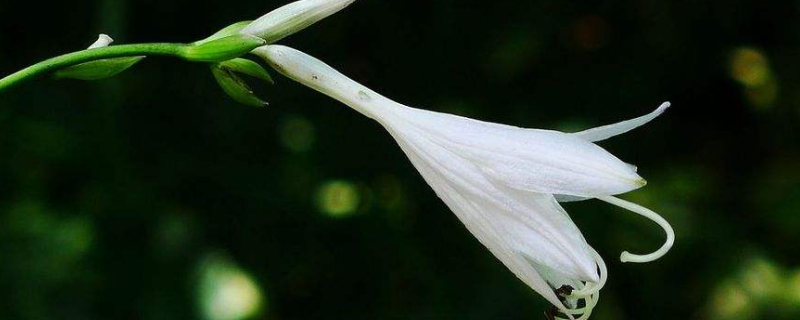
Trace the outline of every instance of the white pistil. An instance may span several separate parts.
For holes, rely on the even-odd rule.
[[[667,238],[661,248],[649,254],[642,255],[632,254],[626,251],[621,254],[620,259],[623,263],[627,262],[642,263],[650,262],[658,259],[665,255],[671,248],[674,242],[675,238],[674,230],[665,219],[653,211],[637,204],[633,203],[611,196],[597,197],[601,200],[628,210],[634,212],[651,220],[663,228],[666,234]]]
[[[585,287],[579,290],[574,290],[571,295],[573,296],[580,297],[590,296],[600,291],[604,286],[607,280],[608,276],[607,268],[603,260],[599,254],[592,248],[592,253],[594,256],[599,269],[600,281],[596,283],[592,282],[587,283]]]

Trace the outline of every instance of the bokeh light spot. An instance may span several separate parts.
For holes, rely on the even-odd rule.
[[[769,61],[765,54],[759,50],[747,47],[736,48],[731,54],[730,65],[730,76],[745,87],[745,96],[751,105],[760,109],[765,109],[771,107],[775,102],[778,96],[779,88],[778,82],[773,73],[769,65]]]
[[[23,201],[11,204],[4,216],[3,225],[8,230],[13,230],[13,238],[20,239],[15,246],[21,252],[28,265],[26,271],[42,279],[63,280],[75,277],[76,267],[93,249],[96,237],[96,232],[94,224],[90,218],[83,216],[62,216],[51,208],[46,207],[44,203],[29,201]]]
[[[713,317],[718,319],[737,320],[742,320],[751,319],[753,312],[753,307],[747,292],[734,283],[726,282],[716,289],[713,299],[711,312]]]
[[[329,216],[339,218],[352,215],[358,209],[361,199],[361,195],[358,189],[353,183],[345,181],[332,181],[324,183],[318,190],[317,197],[317,204],[321,212]]]
[[[800,270],[789,272],[773,261],[758,256],[754,256],[746,260],[731,277],[726,278],[718,285],[711,297],[709,310],[711,318],[726,320],[766,319],[765,315],[778,314],[790,314],[800,310]],[[790,317],[786,319],[794,319],[797,317]]]
[[[746,86],[753,87],[763,85],[770,77],[770,73],[768,60],[762,52],[754,48],[742,47],[734,50],[731,55],[730,69],[731,75],[734,79]]]
[[[312,123],[307,119],[301,116],[295,115],[284,117],[284,119],[280,122],[278,129],[280,139],[283,145],[290,150],[296,152],[304,152],[308,151],[313,147],[315,140],[315,129]]]
[[[265,300],[261,290],[251,276],[246,273],[229,260],[217,255],[211,254],[201,261],[199,268],[199,278],[198,293],[200,309],[204,319],[211,320],[239,320],[253,318],[262,311]]]
[[[89,252],[94,243],[95,235],[94,227],[90,219],[80,217],[82,218],[74,218],[64,222],[62,224],[58,229],[57,236],[60,240],[63,246],[62,248],[70,251],[79,256]]]
[[[756,259],[747,265],[744,269],[741,278],[743,286],[754,298],[761,299],[767,299],[781,287],[780,271],[778,269],[773,263],[762,259]]]
[[[788,288],[789,300],[792,305],[796,307],[800,307],[800,270],[796,270],[789,280],[788,284]]]

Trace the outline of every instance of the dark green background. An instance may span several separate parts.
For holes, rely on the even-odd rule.
[[[517,280],[478,243],[426,185],[387,133],[372,121],[327,98],[276,74],[277,86],[253,84],[272,106],[259,109],[234,104],[217,86],[206,67],[154,57],[115,78],[99,82],[37,80],[0,94],[0,319],[218,319],[205,312],[202,291],[222,288],[232,278],[259,286],[264,302],[253,318],[276,320],[401,319],[538,319],[548,303]],[[674,224],[678,237],[674,249],[660,261],[643,265],[618,263],[620,251],[646,252],[660,245],[663,233],[648,221],[596,200],[564,205],[587,238],[609,264],[610,279],[592,319],[798,319],[800,309],[800,1],[595,1],[359,0],[348,9],[281,42],[316,56],[377,91],[406,104],[525,127],[576,130],[642,115],[668,99],[674,106],[660,119],[640,129],[602,144],[622,159],[637,164],[650,185],[624,197],[659,211]],[[7,74],[45,58],[86,47],[103,31],[122,43],[198,40],[233,22],[257,18],[285,1],[1,1],[0,6],[0,74]]]

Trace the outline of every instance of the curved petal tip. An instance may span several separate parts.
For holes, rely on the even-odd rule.
[[[667,101],[663,103],[657,108],[656,112],[662,113],[671,106],[671,102]]]

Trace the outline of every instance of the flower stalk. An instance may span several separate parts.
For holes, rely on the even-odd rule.
[[[145,58],[145,56],[134,56],[132,57],[127,57],[108,59],[102,59],[76,65],[56,71],[52,76],[56,79],[72,79],[88,81],[100,80],[114,76],[130,68]],[[88,47],[88,49],[95,49],[109,46],[114,40],[109,36],[105,34],[100,34],[97,41]]]
[[[283,6],[266,14],[254,21],[242,21],[226,27],[207,38],[190,44],[176,43],[154,43],[108,46],[113,40],[105,35],[101,35],[100,39],[88,49],[59,56],[40,62],[0,79],[0,93],[27,80],[49,74],[53,74],[64,69],[99,60],[117,58],[130,58],[148,56],[170,56],[193,62],[206,62],[215,63],[241,57],[257,47],[274,42],[301,30],[343,9],[356,0],[300,0]],[[109,63],[105,65],[112,70],[99,70],[104,64],[84,65],[83,69],[64,72],[66,78],[81,78],[85,80],[94,80],[117,74],[139,61],[130,60],[127,65]]]
[[[0,93],[27,80],[46,75],[65,68],[83,63],[104,59],[124,57],[145,56],[159,56],[180,57],[187,46],[186,44],[168,43],[150,43],[148,44],[132,44],[112,46],[90,49],[80,51],[62,55],[40,62],[0,79]]]

